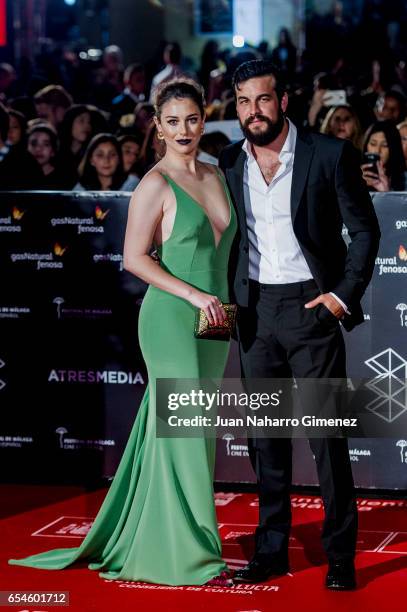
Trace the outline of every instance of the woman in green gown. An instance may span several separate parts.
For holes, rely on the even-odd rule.
[[[204,129],[204,102],[201,89],[195,82],[178,80],[163,85],[157,94],[155,119],[158,135],[166,144],[166,154],[144,177],[133,194],[130,203],[124,250],[124,267],[150,284],[139,314],[139,340],[148,371],[149,382],[126,447],[114,479],[89,533],[78,548],[52,550],[8,563],[46,569],[63,569],[79,560],[88,562],[90,569],[99,570],[103,578],[175,585],[201,585],[206,583],[229,586],[231,581],[222,557],[213,496],[213,477],[216,440],[208,438],[157,438],[156,430],[155,382],[157,378],[222,378],[229,349],[228,341],[195,339],[193,332],[196,308],[204,309],[210,321],[219,322],[225,315],[220,303],[229,301],[227,278],[228,258],[237,226],[234,209],[223,177],[215,167],[198,162],[196,157],[199,141]],[[160,265],[149,255],[153,243],[160,256]]]

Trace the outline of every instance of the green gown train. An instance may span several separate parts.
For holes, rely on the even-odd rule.
[[[89,562],[89,569],[100,570],[100,576],[109,579],[140,581],[172,585],[201,585],[224,570],[213,496],[213,479],[216,439],[203,438],[156,438],[155,382],[156,378],[222,378],[230,344],[223,341],[195,339],[193,332],[196,309],[187,301],[150,285],[143,301],[139,321],[139,340],[148,371],[149,382],[118,469],[105,499],[87,536],[78,548],[55,549],[21,559],[8,560],[10,564],[46,569],[64,569],[79,560]],[[227,270],[230,250],[237,226],[236,217],[225,180],[221,177],[229,202],[230,220],[217,245],[211,223],[203,208],[185,191],[167,176],[163,175],[175,193],[177,208],[171,236],[158,248],[162,267],[171,274],[206,292],[216,295],[224,302],[228,302]]]

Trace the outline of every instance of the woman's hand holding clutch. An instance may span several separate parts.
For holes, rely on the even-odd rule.
[[[222,303],[217,296],[208,294],[192,288],[191,294],[188,298],[189,302],[195,307],[204,311],[211,325],[221,325],[225,320],[227,316],[222,306]]]

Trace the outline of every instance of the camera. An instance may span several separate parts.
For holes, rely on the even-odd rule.
[[[371,153],[365,152],[363,156],[363,164],[369,164],[371,168],[371,172],[378,175],[378,169],[377,164],[380,160],[380,155],[376,153]]]
[[[324,107],[339,106],[346,105],[347,103],[346,94],[345,90],[328,90],[324,94],[322,99]]]

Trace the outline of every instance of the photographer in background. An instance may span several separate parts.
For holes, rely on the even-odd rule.
[[[397,125],[397,129],[399,130],[403,152],[405,162],[404,177],[404,190],[407,191],[407,120],[406,120]]]
[[[392,121],[381,121],[373,124],[369,127],[365,135],[363,151],[363,162],[361,167],[364,179],[371,190],[380,192],[393,191],[402,191],[404,188],[404,173],[405,165],[400,135],[399,131]]]
[[[320,131],[323,122],[328,111],[332,107],[347,105],[346,91],[342,89],[338,89],[336,80],[334,75],[325,73],[319,73],[314,78],[314,92],[310,104],[308,112],[308,127],[316,131]]]

